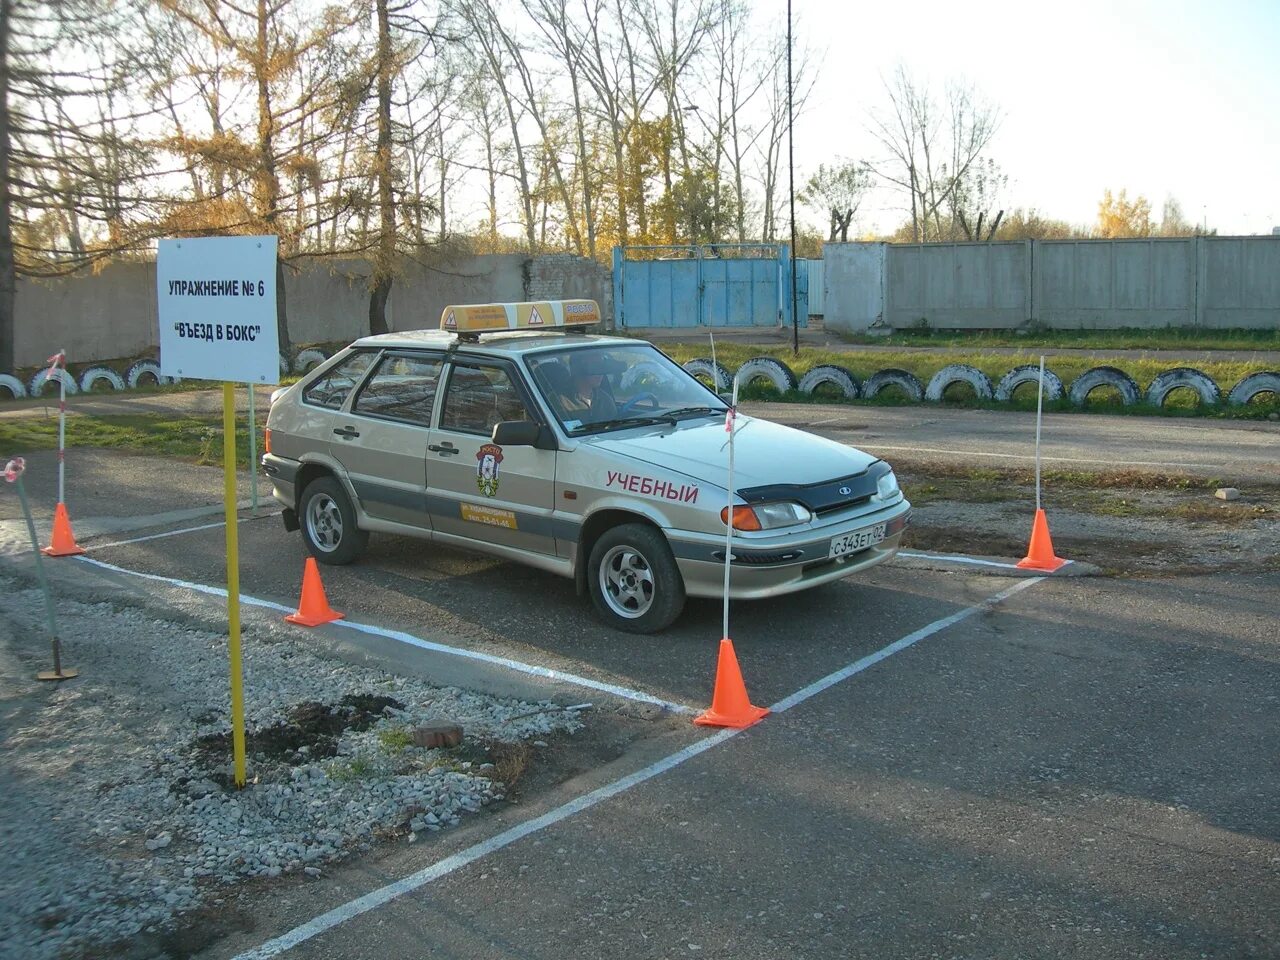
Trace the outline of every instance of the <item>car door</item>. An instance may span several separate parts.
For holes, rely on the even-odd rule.
[[[498,446],[491,441],[493,427],[498,421],[538,420],[529,394],[514,364],[501,360],[454,358],[451,362],[439,416],[428,447],[429,504],[435,531],[486,543],[494,543],[545,554],[555,554],[554,524],[552,519],[556,452],[528,446]]]
[[[345,416],[338,417],[330,444],[331,454],[343,467],[365,512],[371,517],[426,529],[431,527],[426,494],[427,447],[443,362],[443,355],[409,351],[387,351],[356,392]]]

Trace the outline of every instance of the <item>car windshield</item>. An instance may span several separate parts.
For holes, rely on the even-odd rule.
[[[650,344],[637,343],[580,347],[536,353],[527,360],[535,384],[568,433],[578,435],[625,428],[650,423],[676,423],[686,419],[722,415],[728,406],[707,387]]]

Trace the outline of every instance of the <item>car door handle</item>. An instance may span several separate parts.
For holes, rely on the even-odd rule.
[[[439,453],[443,455],[456,454],[461,451],[451,443],[446,442],[440,445],[432,444],[428,446],[428,451]]]
[[[333,431],[334,434],[344,437],[346,439],[352,439],[357,437],[361,434],[353,427],[348,425],[341,428],[335,428]]]

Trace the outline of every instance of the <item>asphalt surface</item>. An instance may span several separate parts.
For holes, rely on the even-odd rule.
[[[285,957],[372,957],[867,957],[1271,958],[1280,955],[1280,767],[1280,651],[1275,602],[1280,575],[1140,581],[1100,578],[1050,579],[930,636],[730,740],[294,947]],[[350,617],[643,690],[701,708],[709,700],[720,621],[719,604],[694,600],[672,629],[656,637],[634,637],[602,629],[568,580],[400,537],[374,537],[361,563],[324,572],[328,600]],[[731,632],[754,703],[774,704],[828,674],[1010,588],[1009,579],[890,566],[796,596],[734,606]],[[67,498],[78,534],[92,557],[133,570],[215,585],[225,582],[220,527],[116,546],[111,542],[218,521],[221,471],[151,458],[84,452],[70,462]],[[210,917],[225,935],[199,956],[234,957],[316,916],[702,741],[707,732],[672,720],[607,763],[429,842],[389,847],[318,882],[289,880],[262,888],[233,915]],[[1276,428],[1170,420],[1177,436],[1159,441],[1166,421],[1077,416],[1061,419],[1104,426],[1075,442],[1146,460],[1143,441],[1169,462],[1195,462],[1201,449],[1243,448],[1242,470],[1263,460]],[[963,462],[974,452],[948,411],[833,409],[852,420],[886,416],[875,425],[821,424],[823,408],[805,407],[816,430],[874,446],[944,447]],[[299,537],[266,516],[241,523],[241,584],[246,594],[295,603],[304,554]],[[31,456],[27,484],[46,524],[57,478],[53,454]],[[987,451],[1015,442],[1023,417],[957,411],[985,425]],[[6,545],[21,532],[12,496],[0,498]]]
[[[633,789],[295,947],[286,956],[317,958],[396,956],[527,958],[592,957],[1151,957],[1273,957],[1279,952],[1277,773],[1269,758],[1276,734],[1277,650],[1270,618],[1256,606],[1255,593],[1278,586],[1275,577],[1245,581],[1134,585],[1075,580],[1040,583],[994,612],[959,625]],[[251,933],[237,935],[208,955],[227,956],[336,903],[329,890],[264,906]],[[339,893],[349,895],[420,869],[435,858],[419,849],[385,862]],[[802,629],[785,642],[813,647],[816,640]],[[478,843],[500,824],[470,835]]]
[[[1106,470],[1137,469],[1149,472],[1186,473],[1235,483],[1280,481],[1280,423],[1269,421],[1235,421],[1063,413],[1044,414],[1042,429],[1042,462],[1048,470]],[[764,404],[742,404],[745,412],[815,432],[865,449],[889,459],[933,459],[991,467],[1027,467],[1035,465],[1035,412],[950,409],[936,406],[854,407],[837,405]]]

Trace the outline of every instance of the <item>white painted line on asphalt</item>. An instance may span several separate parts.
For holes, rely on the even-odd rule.
[[[130,539],[99,544],[92,544],[84,548],[88,552],[164,538],[195,532],[223,527],[225,522],[213,523]]]
[[[235,956],[232,960],[268,960],[343,923],[424,886],[538,831],[562,821],[672,769],[746,731],[739,729],[724,729],[644,768],[471,847],[465,849],[402,879],[334,908],[253,949]],[[936,621],[786,698],[771,708],[773,712],[782,712],[915,643],[996,604],[1046,578],[1037,577],[1021,581],[1013,587],[948,617]]]
[[[1019,569],[1015,563],[1008,563],[981,559],[958,555],[946,555],[912,551],[900,550],[895,555],[913,559],[924,559],[945,561],[1009,569]]]
[[[977,456],[1029,461],[1035,461],[1033,455],[999,453],[958,448],[938,448],[885,445],[871,440],[862,445],[867,449],[939,454]],[[1041,456],[1042,461],[1115,466],[1135,466],[1158,467],[1180,470],[1189,468],[1220,469],[1222,464],[1215,465],[1181,462],[1176,463],[1145,461],[1128,461],[1046,456]]]
[[[771,708],[775,712],[783,712],[898,652],[911,646],[918,642],[995,605],[1047,578],[1035,577],[1020,581],[1013,586],[981,602],[942,619],[936,621],[853,663],[846,667],[832,673],[779,702]]]
[[[83,548],[88,552],[116,547],[212,529],[220,528],[226,525],[224,520],[219,522],[207,524],[118,541],[99,544],[92,544]],[[243,523],[253,520],[262,519],[279,515],[279,511],[247,517],[241,517],[238,522]]]
[[[696,710],[686,705],[656,697],[639,690],[594,680],[585,677],[511,659],[450,646],[422,639],[400,631],[386,629],[349,620],[334,621],[332,626],[383,637],[423,649],[489,663],[512,670],[563,682],[611,694],[630,700],[652,704],[673,712],[692,715]]]
[[[433,652],[483,662],[519,672],[611,694],[629,700],[651,704],[675,713],[692,714],[698,712],[687,705],[658,698],[642,691],[516,660],[434,642],[400,631],[387,629],[348,619],[332,621],[328,626],[381,637]],[[138,571],[82,556],[77,559],[101,568],[214,596],[226,598],[226,589]],[[292,608],[241,593],[241,603],[288,614],[296,611]]]
[[[237,956],[233,960],[266,960],[349,920],[420,888],[512,843],[596,805],[675,767],[689,759],[709,750],[744,731],[735,729],[726,729],[697,742],[643,769],[597,789],[533,819],[517,825],[485,841],[463,850],[402,879],[339,906],[253,949]]]

